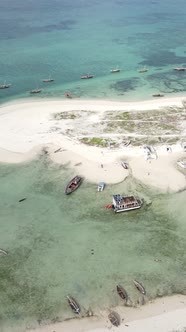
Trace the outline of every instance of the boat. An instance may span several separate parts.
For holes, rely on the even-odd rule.
[[[133,280],[135,286],[138,290],[140,292],[144,295],[146,294],[146,291],[144,287],[141,283],[136,280]]]
[[[0,249],[0,255],[7,255],[9,253],[5,251],[6,250]]]
[[[114,311],[113,311],[109,313],[108,317],[110,321],[114,326],[118,327],[120,324],[120,318],[119,314]]]
[[[176,71],[185,71],[186,69],[186,68],[182,67],[178,67],[173,69]]]
[[[116,68],[115,69],[111,69],[110,72],[112,73],[116,73],[122,71],[120,69]]]
[[[93,75],[85,75],[80,77],[82,78],[80,79],[90,79],[94,77]]]
[[[33,89],[35,90],[31,90],[30,93],[32,94],[36,94],[41,92],[43,90],[39,89]]]
[[[97,189],[99,192],[104,190],[105,186],[105,183],[103,182],[99,182],[98,185],[98,189]]]
[[[133,195],[129,196],[122,196],[119,194],[117,194],[112,196],[113,198],[113,208],[115,213],[123,212],[137,209],[141,208],[141,207],[143,204],[142,200],[139,199],[134,197]]]
[[[18,201],[21,202],[22,202],[26,200],[26,198],[23,198]]]
[[[6,80],[4,83],[5,84],[0,85],[0,89],[6,89],[10,87],[12,85],[10,84],[6,84]]]
[[[117,285],[116,289],[117,287],[117,292],[120,297],[124,300],[127,300],[128,299],[128,295],[126,291],[121,285]]]
[[[143,73],[148,71],[149,70],[145,67],[137,71],[140,73]]]
[[[128,169],[129,168],[129,164],[126,162],[121,162],[121,165],[124,169]]]
[[[54,79],[50,78],[46,78],[48,79],[42,79],[42,82],[46,83],[50,82],[54,82]]]
[[[79,314],[81,310],[79,305],[76,300],[72,297],[71,296],[67,296],[68,303],[74,313]]]
[[[186,161],[184,160],[181,161],[180,159],[178,162],[177,160],[177,164],[181,167],[185,169],[186,167]]]
[[[67,195],[70,194],[77,189],[80,185],[82,181],[82,177],[78,176],[75,176],[67,185],[65,190],[65,194]]]
[[[154,94],[151,96],[156,97],[164,97],[164,95],[159,93],[158,94]]]

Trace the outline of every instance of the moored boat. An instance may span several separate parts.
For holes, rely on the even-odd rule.
[[[121,162],[121,165],[124,169],[128,169],[129,168],[129,164],[126,162]]]
[[[0,249],[0,255],[7,255],[8,253],[8,252],[2,249]]]
[[[67,195],[70,194],[79,187],[82,181],[82,177],[78,176],[75,176],[67,185],[65,190],[65,194]]]
[[[67,296],[68,303],[74,313],[79,314],[81,310],[79,305],[76,300],[72,297],[71,296]]]
[[[117,292],[118,294],[123,300],[127,300],[128,299],[128,295],[126,291],[121,285],[117,285]]]
[[[176,71],[185,71],[186,69],[185,67],[178,67],[173,69]]]
[[[12,85],[10,84],[6,84],[6,80],[3,85],[2,83],[0,86],[0,89],[6,89],[10,87]]]
[[[90,79],[94,77],[93,75],[85,75],[80,77],[82,78],[80,79]]]
[[[164,97],[164,95],[159,93],[158,94],[154,94],[151,96],[156,97]]]
[[[146,294],[146,291],[144,287],[139,281],[135,280],[133,280],[135,286],[138,290],[140,292],[144,295]]]
[[[98,189],[97,189],[99,192],[104,190],[105,186],[105,183],[103,182],[99,182],[98,185]]]
[[[113,198],[113,208],[115,213],[123,212],[137,209],[141,208],[141,207],[143,204],[142,200],[139,199],[134,197],[133,195],[129,196],[122,196],[119,194],[117,194],[112,196]]]
[[[145,67],[143,68],[138,70],[139,73],[144,73],[148,71],[149,70]]]
[[[181,167],[185,169],[186,167],[186,160],[184,161],[185,160],[180,160],[176,162],[178,163],[177,164]]]
[[[50,82],[54,82],[54,79],[50,78],[46,79],[42,79],[42,82],[46,83]]]
[[[118,68],[114,68],[116,69],[111,69],[110,72],[112,73],[116,73],[122,71]]]
[[[113,311],[109,313],[108,317],[110,321],[114,326],[118,327],[120,324],[120,318],[119,314],[114,311]]]
[[[39,89],[33,89],[35,90],[31,90],[30,93],[32,94],[36,94],[41,92],[43,90]]]

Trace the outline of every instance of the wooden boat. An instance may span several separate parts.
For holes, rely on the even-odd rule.
[[[75,176],[67,185],[65,190],[65,194],[67,195],[70,194],[77,189],[80,185],[82,181],[82,177],[78,176]]]
[[[10,87],[12,85],[10,84],[6,84],[6,80],[4,83],[5,84],[0,85],[0,89],[6,89]]]
[[[114,326],[118,327],[120,324],[120,318],[119,314],[113,311],[109,313],[108,317],[110,321]]]
[[[140,73],[144,73],[148,71],[149,70],[145,67],[137,71]]]
[[[6,250],[0,249],[0,255],[7,255],[9,253],[5,251]]]
[[[146,294],[146,291],[144,287],[141,283],[136,280],[133,280],[135,286],[138,290],[140,292],[144,295]]]
[[[49,82],[54,82],[54,79],[50,78],[46,79],[44,79],[41,81],[46,83]]]
[[[112,73],[116,73],[122,71],[120,69],[116,68],[115,69],[111,69],[110,72]]]
[[[124,169],[128,169],[129,168],[129,164],[126,162],[121,162],[121,165]]]
[[[41,92],[43,90],[39,89],[34,89],[36,90],[31,90],[30,93],[32,94],[36,94]]]
[[[158,94],[154,94],[151,96],[156,97],[164,97],[164,95],[159,93]]]
[[[67,296],[68,303],[74,313],[79,314],[81,310],[79,305],[76,300],[72,297],[71,296]]]
[[[82,78],[80,79],[90,79],[94,77],[93,75],[85,75],[80,77]]]
[[[185,71],[186,69],[186,68],[182,67],[178,67],[173,69],[176,71]]]
[[[127,300],[128,299],[128,295],[126,291],[121,285],[117,285],[117,292],[118,294],[123,300]]]

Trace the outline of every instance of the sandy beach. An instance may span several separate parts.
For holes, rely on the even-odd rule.
[[[70,167],[74,170],[74,174],[79,174],[85,177],[88,181],[95,182],[104,181],[107,183],[118,183],[124,180],[128,176],[129,172],[136,178],[146,184],[151,185],[163,191],[176,191],[184,189],[186,185],[185,175],[179,171],[176,165],[177,160],[184,158],[185,155],[180,143],[175,144],[171,146],[171,153],[167,151],[166,146],[162,145],[156,147],[156,159],[145,160],[143,146],[134,146],[132,145],[115,148],[104,148],[82,144],[80,140],[85,130],[91,136],[98,136],[97,127],[101,120],[103,113],[120,111],[133,112],[133,111],[160,110],[164,107],[172,106],[183,107],[182,102],[185,98],[167,98],[159,100],[152,100],[141,102],[128,103],[111,101],[81,100],[62,100],[16,101],[12,103],[5,104],[0,107],[0,162],[16,163],[25,162],[37,157],[45,149],[52,161],[66,165]],[[69,118],[58,119],[55,115],[62,113],[67,114],[69,113],[77,117],[76,122]],[[129,164],[129,170],[124,170],[121,166],[121,161],[127,161]],[[78,119],[80,113],[84,115]],[[121,136],[116,133],[110,136],[116,135]],[[94,126],[92,130],[92,122]]]
[[[185,189],[186,181],[184,172],[178,169],[177,160],[184,158],[185,154],[180,143],[174,144],[168,152],[166,145],[155,146],[154,158],[150,159],[145,158],[143,146],[135,146],[131,145],[114,148],[108,147],[104,148],[82,144],[79,138],[82,138],[81,128],[93,136],[97,136],[97,126],[101,120],[101,115],[106,112],[124,111],[129,112],[144,110],[159,110],[163,107],[171,106],[182,107],[182,99],[178,98],[171,99],[152,100],[136,103],[128,103],[108,101],[82,100],[19,101],[0,106],[0,162],[7,163],[20,163],[29,161],[43,154],[47,154],[53,162],[65,165],[73,169],[73,173],[81,175],[88,181],[95,182],[104,181],[108,184],[121,182],[130,174],[143,183],[165,192],[174,192]],[[93,317],[80,318],[51,325],[39,326],[30,332],[59,332],[63,331],[76,332],[104,332],[108,331],[149,332],[159,331],[164,332],[170,332],[176,329],[182,330],[186,323],[186,299],[183,294],[170,297],[162,298],[137,308],[131,308],[123,306],[114,308],[120,315],[122,322],[121,327],[114,328],[108,320],[108,311],[96,312]],[[77,114],[78,119],[73,125],[73,118],[60,119],[54,115],[69,112]],[[122,168],[121,161],[126,161],[130,164],[128,171]],[[93,122],[95,124],[94,133],[91,126]],[[82,112],[84,117],[78,118]],[[72,134],[67,131],[72,130]]]
[[[42,326],[29,330],[31,332],[60,332],[64,331],[75,332],[105,332],[110,331],[114,332],[116,331],[120,332],[124,331],[133,332],[155,332],[159,331],[164,332],[171,332],[175,331],[184,332],[184,327],[186,327],[186,297],[183,295],[173,295],[175,296],[156,299],[143,306],[135,308],[130,308],[122,306],[113,309],[119,314],[121,321],[121,325],[117,327],[112,326],[108,318],[109,311],[103,311],[95,314],[95,316],[82,318],[81,317],[60,323]]]

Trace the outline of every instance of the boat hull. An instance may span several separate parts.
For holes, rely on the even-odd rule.
[[[137,207],[126,208],[122,209],[118,209],[114,208],[114,212],[116,213],[125,212],[137,209],[141,208],[141,206],[137,206]]]
[[[67,185],[65,189],[65,194],[68,195],[75,191],[81,184],[82,182],[82,178],[78,176],[77,176],[73,178]]]

